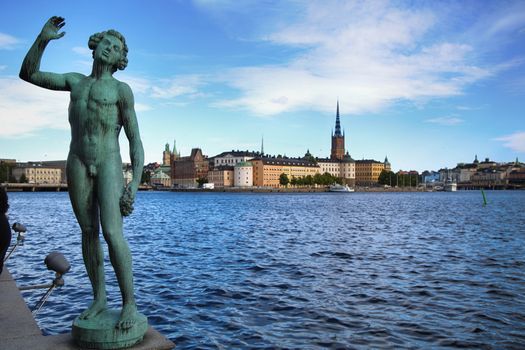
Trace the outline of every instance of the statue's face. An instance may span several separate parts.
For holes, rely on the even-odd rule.
[[[105,35],[103,39],[99,43],[95,51],[95,55],[94,56],[95,60],[100,60],[100,61],[112,66],[116,66],[121,59],[123,46],[121,41],[117,38],[111,35]]]

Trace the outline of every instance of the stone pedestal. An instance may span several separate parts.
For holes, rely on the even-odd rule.
[[[129,347],[141,342],[148,328],[147,318],[143,315],[137,312],[136,322],[131,328],[124,330],[115,328],[120,316],[120,310],[111,309],[103,311],[95,317],[87,320],[76,318],[73,323],[72,332],[72,336],[75,342],[82,348],[99,349],[119,349]]]

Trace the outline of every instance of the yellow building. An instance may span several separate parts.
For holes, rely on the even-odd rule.
[[[12,170],[12,174],[19,183],[20,180],[23,174],[28,182],[34,184],[61,184],[61,169],[57,168],[48,167],[42,166],[37,163],[32,164],[28,164],[20,165]]]
[[[208,171],[207,180],[208,178],[208,183],[214,183],[215,188],[226,187],[232,187],[234,184],[234,170],[233,166],[218,166],[213,169]]]
[[[379,176],[382,170],[385,169],[385,163],[374,160],[366,159],[368,160],[359,160],[355,161],[355,181],[357,186],[372,186],[377,184]],[[388,162],[388,166],[390,165]]]
[[[279,177],[283,173],[287,175],[290,180],[293,177],[300,178],[298,177],[312,176],[320,172],[320,168],[317,164],[301,159],[265,157],[252,159],[250,162],[253,166],[253,185],[260,187],[280,187]]]
[[[320,174],[328,173],[333,176],[340,178],[347,184],[351,186],[355,185],[356,170],[356,166],[355,162],[347,152],[342,160],[326,158],[316,159],[320,167]]]

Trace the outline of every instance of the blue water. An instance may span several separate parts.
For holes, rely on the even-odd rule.
[[[177,349],[293,348],[300,349],[345,348],[474,348],[478,349],[525,348],[525,192],[505,191],[487,193],[488,205],[484,207],[481,192],[446,193],[258,194],[196,193],[138,193],[134,214],[125,221],[125,232],[132,250],[137,301],[141,312],[148,316],[150,324],[177,343]],[[52,250],[63,252],[73,268],[65,277],[66,285],[54,293],[36,319],[46,334],[68,333],[72,320],[90,303],[91,291],[82,263],[79,231],[71,210],[67,193],[10,193],[10,222],[21,221],[29,227],[26,242],[6,264],[20,285],[49,282],[54,276],[43,265],[43,258]],[[107,267],[110,304],[118,308],[121,299],[111,270]],[[23,292],[30,307],[38,300],[42,292]]]

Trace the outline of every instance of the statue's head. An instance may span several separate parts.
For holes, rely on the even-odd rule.
[[[106,31],[98,33],[93,34],[89,39],[88,46],[93,52],[93,58],[96,59],[96,55],[97,49],[101,45],[111,50],[111,51],[115,51],[114,54],[118,54],[117,58],[114,61],[113,71],[114,73],[117,69],[122,70],[126,68],[128,61],[127,57],[128,49],[123,35],[117,31],[111,29]]]

